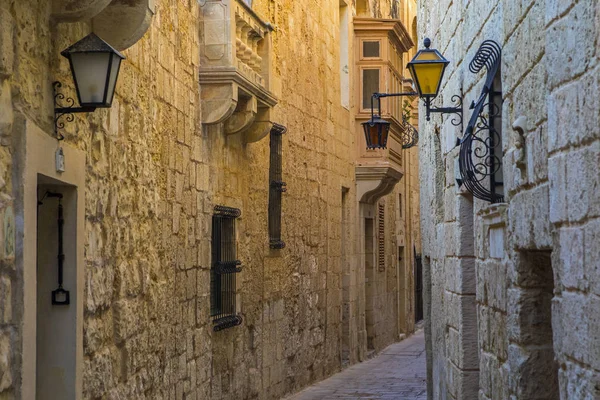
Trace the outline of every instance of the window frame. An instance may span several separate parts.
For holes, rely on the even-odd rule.
[[[360,107],[359,105],[360,112],[371,112],[370,101],[367,107],[363,107],[364,91],[364,70],[379,70],[378,88],[378,92],[381,92],[382,88],[382,76],[384,71],[382,65],[376,64],[367,64],[365,65],[359,65],[359,97]],[[375,112],[378,113],[377,105],[375,102],[374,107]]]
[[[383,42],[380,38],[360,38],[359,41],[360,52],[359,59],[362,61],[381,61],[384,59],[383,54],[384,53]],[[366,57],[364,54],[364,46],[366,42],[374,42],[378,43],[379,47],[379,56],[375,57]]]

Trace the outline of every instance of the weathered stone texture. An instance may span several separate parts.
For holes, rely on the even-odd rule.
[[[350,364],[367,357],[365,271],[357,262],[358,221],[354,165],[354,110],[341,107],[339,73],[339,1],[254,0],[253,9],[273,26],[273,92],[280,100],[274,111],[276,121],[289,129],[283,140],[283,174],[289,191],[283,196],[283,237],[288,247],[278,252],[268,248],[269,141],[246,144],[240,135],[226,135],[222,125],[204,125],[200,110],[199,49],[202,32],[198,0],[156,0],[153,22],[145,35],[125,52],[112,108],[76,115],[73,122],[65,124],[63,145],[81,150],[86,156],[85,187],[77,188],[85,193],[83,300],[83,326],[82,397],[90,399],[181,399],[195,398],[276,399],[340,370],[343,332],[350,347]],[[60,51],[90,32],[90,20],[62,24],[51,18],[52,1],[10,0],[0,3],[0,220],[17,204],[15,214],[22,222],[23,196],[12,181],[20,178],[21,141],[26,120],[53,136],[52,80],[62,81],[64,94],[75,95],[67,61],[59,56]],[[376,273],[374,348],[376,352],[414,329],[413,252],[420,252],[418,173],[418,152],[414,148],[403,155],[405,179],[383,202],[386,208],[385,267]],[[211,216],[217,203],[242,209],[237,223],[238,255],[244,268],[237,278],[237,300],[244,323],[235,328],[213,333],[210,312]],[[24,298],[35,294],[23,293],[23,272],[4,248],[5,236],[0,240],[0,398],[19,398],[21,388]],[[410,30],[416,7],[414,1],[370,1],[370,16],[401,18]],[[348,306],[348,330],[342,331],[342,305]],[[35,248],[35,243],[21,244],[20,252]],[[342,188],[347,188],[347,203],[342,205]],[[342,231],[342,212],[346,214],[346,233]],[[473,263],[466,267],[465,275],[474,274]],[[348,299],[342,299],[342,288],[348,286]],[[398,242],[406,242],[400,255]],[[399,255],[405,260],[400,271]]]
[[[528,399],[576,398],[591,399],[600,396],[598,360],[599,342],[589,323],[597,320],[598,310],[590,307],[598,301],[598,209],[599,117],[596,92],[600,89],[597,45],[579,47],[584,42],[594,43],[600,32],[598,2],[541,0],[488,2],[454,2],[421,0],[419,4],[419,38],[430,37],[433,43],[451,62],[445,74],[439,104],[448,105],[450,97],[462,88],[466,105],[480,94],[483,74],[473,75],[468,70],[468,64],[482,40],[495,39],[502,47],[501,69],[503,94],[502,119],[504,192],[507,203],[493,206],[476,199],[469,204],[463,200],[470,197],[455,186],[453,169],[458,150],[452,149],[455,138],[463,134],[435,115],[429,123],[421,116],[420,127],[426,138],[420,143],[421,207],[424,256],[430,257],[431,291],[427,338],[431,351],[429,366],[431,398]],[[472,286],[461,284],[460,279],[470,279],[459,267],[466,262],[475,264],[474,289],[477,306],[471,317],[478,319],[474,340],[461,342],[465,351],[479,355],[478,367],[469,369],[460,364],[461,356],[456,350],[458,334],[471,324],[457,325],[452,316],[464,310],[462,304],[453,300],[457,293],[468,293]],[[462,398],[457,394],[466,385],[479,394]],[[479,375],[478,381],[467,379],[466,372]],[[439,169],[446,169],[445,182],[439,179]],[[438,149],[439,143],[447,144],[442,154]],[[465,235],[468,226],[472,227],[473,235]],[[471,255],[459,249],[473,248]],[[465,107],[465,120],[471,112]]]

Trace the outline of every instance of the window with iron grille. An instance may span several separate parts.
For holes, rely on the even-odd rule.
[[[385,205],[379,202],[378,209],[378,264],[380,272],[385,270]]]
[[[236,227],[236,220],[241,214],[240,209],[221,206],[215,206],[212,221],[211,299],[211,315],[214,324],[213,331],[218,331],[241,324],[242,320],[241,316],[237,315],[236,300],[236,274],[241,271],[241,263],[237,258]]]
[[[285,247],[285,243],[281,238],[282,193],[286,191],[286,183],[282,181],[282,136],[287,131],[286,127],[275,123],[270,132],[270,156],[269,179],[270,183],[269,192],[268,219],[269,229],[269,239],[270,247],[274,249],[281,249]]]

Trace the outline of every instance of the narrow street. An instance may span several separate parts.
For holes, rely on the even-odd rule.
[[[426,362],[424,336],[423,330],[419,330],[416,334],[401,342],[391,345],[374,358],[365,362],[353,366],[288,398],[287,400],[365,399],[425,400],[427,398],[426,391]]]

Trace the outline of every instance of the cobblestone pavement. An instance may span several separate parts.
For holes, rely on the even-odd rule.
[[[412,336],[401,342],[389,346],[373,359],[353,366],[286,399],[289,400],[315,400],[338,399],[384,399],[407,400],[426,400],[426,361],[423,329]]]

